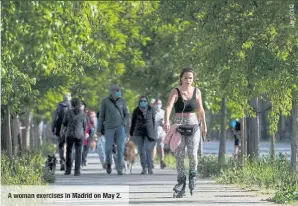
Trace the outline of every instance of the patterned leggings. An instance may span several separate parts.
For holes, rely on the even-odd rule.
[[[185,153],[186,147],[187,149],[189,160],[189,172],[197,172],[197,167],[198,161],[197,156],[198,148],[201,136],[201,132],[200,127],[193,136],[181,136],[181,142],[177,149],[176,149],[174,153],[176,160],[176,167],[178,175],[178,178],[181,178],[186,175],[185,167],[184,165]],[[182,124],[186,124],[188,123],[193,124],[197,124],[198,122],[196,116],[193,116],[189,117],[183,117],[183,121]],[[181,119],[181,117],[176,117],[174,121],[174,122],[179,123],[180,123]]]

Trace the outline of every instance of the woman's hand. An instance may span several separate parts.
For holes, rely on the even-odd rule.
[[[169,132],[170,128],[170,126],[169,122],[165,122],[163,126],[164,129],[166,133]]]

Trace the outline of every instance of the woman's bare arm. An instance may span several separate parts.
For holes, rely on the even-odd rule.
[[[197,99],[195,100],[197,100],[198,116],[199,120],[201,121],[202,127],[203,132],[207,133],[207,128],[205,116],[205,112],[203,106],[201,92],[198,88],[196,94]]]
[[[177,90],[176,89],[172,89],[169,97],[167,105],[165,111],[165,124],[169,123],[169,120],[172,109],[175,102],[178,96]]]

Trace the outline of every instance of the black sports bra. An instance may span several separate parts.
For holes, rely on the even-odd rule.
[[[189,100],[184,100],[178,88],[174,88],[177,90],[178,94],[178,98],[177,102],[174,103],[175,113],[193,113],[197,109],[196,94],[196,87],[194,90],[192,98]],[[184,107],[184,102],[185,104],[185,110]],[[184,112],[183,110],[184,108]]]

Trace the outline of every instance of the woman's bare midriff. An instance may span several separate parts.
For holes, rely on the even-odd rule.
[[[178,117],[183,117],[181,116],[186,117],[194,116],[196,114],[194,113],[182,113],[184,114],[180,113],[176,113],[177,118]]]

